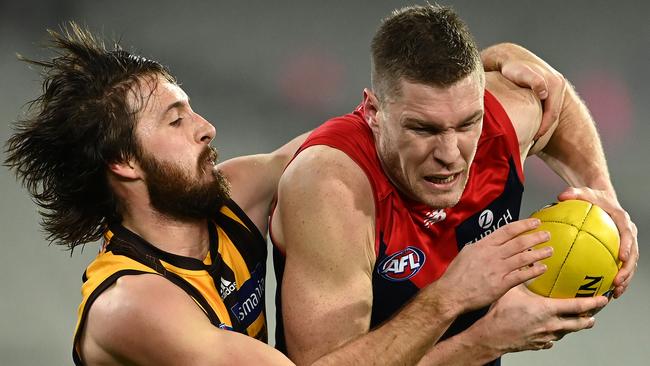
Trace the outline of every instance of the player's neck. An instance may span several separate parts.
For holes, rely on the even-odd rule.
[[[207,224],[207,219],[193,220],[179,220],[163,215],[152,209],[148,208],[134,212],[130,210],[123,215],[122,225],[138,235],[151,244],[164,251],[177,255],[195,258],[201,260],[203,260],[207,254],[209,246],[209,234]]]

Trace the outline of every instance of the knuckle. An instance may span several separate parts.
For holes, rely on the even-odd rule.
[[[517,225],[517,222],[516,222],[509,224],[501,227],[501,228],[496,231],[501,230],[506,234],[513,236],[517,234],[522,230],[520,228],[519,230],[519,225]]]
[[[626,221],[630,221],[630,223],[632,222],[632,218],[631,218],[629,213],[626,211],[622,209],[624,208],[619,208],[622,212],[623,210],[623,217],[624,217]]]

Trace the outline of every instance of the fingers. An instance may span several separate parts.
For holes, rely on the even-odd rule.
[[[549,349],[553,347],[554,343],[554,341],[548,341],[550,342],[546,342],[542,348],[543,349]]]
[[[523,233],[537,228],[541,223],[537,218],[530,218],[522,220],[516,221],[503,226],[480,241],[486,244],[482,245],[489,245],[500,246]]]
[[[525,248],[534,245],[547,241],[550,236],[547,232],[538,232],[517,237],[513,242],[520,241],[511,247],[520,249],[510,257],[506,257],[505,264],[506,270],[510,272],[506,274],[503,279],[505,283],[512,287],[537,277],[547,271],[547,265],[538,262],[553,255],[553,247],[546,247],[530,250],[525,250]],[[523,247],[521,243],[526,243]]]
[[[558,195],[557,198],[560,201],[573,200],[577,200],[590,201],[590,200],[586,198],[584,192],[583,194],[584,189],[573,187],[568,187],[568,188]]]
[[[504,276],[503,280],[505,284],[509,287],[513,287],[520,284],[537,277],[544,273],[547,269],[547,265],[540,263],[535,263],[531,265],[524,268],[516,269]]]
[[[562,107],[566,85],[566,81],[562,75],[558,73],[554,74],[549,74],[546,80],[548,85],[548,98],[539,98],[544,100],[543,107],[543,113],[540,127],[534,138],[537,139],[545,134],[558,119],[560,115]]]
[[[530,88],[540,99],[544,101],[543,106],[544,111],[540,127],[534,138],[536,140],[547,132],[555,124],[559,117],[562,107],[566,86],[566,81],[563,75],[558,72],[546,63],[536,57],[531,58],[526,56],[518,59],[515,58],[513,62],[504,62],[500,70],[502,75],[519,86]]]
[[[617,286],[622,286],[625,282],[629,282],[631,278],[636,270],[637,267],[638,253],[635,258],[631,260],[624,262],[622,268],[618,272],[613,282]]]
[[[548,98],[548,85],[543,75],[524,63],[515,63],[513,64],[509,64],[502,70],[502,74],[508,79],[518,85],[523,87],[527,87],[533,90],[538,97],[542,100]]]
[[[619,298],[625,291],[629,285],[636,271],[637,267],[638,255],[638,251],[634,251],[629,261],[625,262],[623,266],[617,275],[614,280],[615,289],[613,294],[614,298]]]
[[[531,233],[525,233],[510,240],[502,245],[501,258],[504,259],[511,257],[528,250],[536,245],[546,242],[550,239],[550,233],[547,231],[538,231]],[[547,258],[552,254],[552,248],[548,248],[551,252],[546,253],[541,259]],[[522,267],[532,263],[521,263],[519,267]],[[519,256],[519,258],[527,258],[527,256]]]
[[[559,299],[547,298],[547,304],[551,309],[551,311],[558,315],[568,316],[572,316],[575,314],[582,314],[590,312],[603,307],[608,303],[608,299],[603,296],[599,296],[595,297],[589,297],[565,299]]]
[[[620,234],[621,240],[620,244],[619,257],[620,261],[629,261],[632,251],[637,250],[637,258],[638,260],[637,226],[632,222],[628,213],[619,207],[617,208],[613,208],[610,214],[618,229]]]
[[[595,317],[575,316],[570,317],[566,317],[558,318],[557,324],[554,325],[555,329],[552,333],[554,337],[558,340],[562,338],[566,334],[579,331],[584,329],[588,329],[592,328],[595,324]]]

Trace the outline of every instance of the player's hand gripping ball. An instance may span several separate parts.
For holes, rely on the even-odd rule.
[[[530,216],[540,219],[541,225],[533,231],[544,230],[550,232],[550,241],[538,245],[537,247],[552,246],[554,251],[552,256],[542,261],[548,268],[545,273],[527,283],[528,289],[542,296],[556,298],[591,297],[600,295],[611,296],[612,282],[620,267],[619,254],[620,237],[617,228],[608,214],[599,207],[588,202],[579,200],[567,200],[545,207]]]

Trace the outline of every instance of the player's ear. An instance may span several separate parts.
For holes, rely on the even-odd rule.
[[[141,178],[141,171],[135,159],[131,158],[123,161],[108,163],[108,170],[115,175],[120,178],[124,179],[133,180]]]
[[[379,112],[379,103],[378,99],[374,93],[365,87],[364,92],[364,97],[363,104],[365,112],[365,117],[368,124],[373,130],[378,128],[378,121],[377,116]]]

